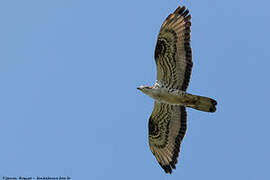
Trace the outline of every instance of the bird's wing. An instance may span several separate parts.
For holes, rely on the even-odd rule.
[[[184,7],[178,7],[173,14],[170,14],[166,19],[162,25],[159,33],[157,42],[155,50],[155,58],[157,69],[157,80],[165,86],[169,88],[180,89],[184,91],[187,89],[189,82],[193,65],[192,60],[192,53],[190,45],[190,31],[191,21],[190,23],[191,16],[188,10]]]
[[[176,105],[171,105],[163,103],[155,102],[154,109],[150,117],[148,126],[149,130],[149,142],[150,148],[160,165],[166,173],[171,173],[173,169],[177,168],[175,166],[177,162],[178,154],[179,156],[180,146],[181,142],[184,137],[186,131],[187,125],[187,116],[185,107]]]

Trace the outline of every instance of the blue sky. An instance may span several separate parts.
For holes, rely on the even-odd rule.
[[[0,176],[69,176],[73,179],[163,179],[203,179],[212,180],[242,179],[251,180],[255,179],[266,180],[270,179],[269,109],[270,25],[269,1],[234,0],[222,1],[206,0],[202,1],[150,0],[129,1],[123,0],[106,1],[54,0],[39,1],[31,0],[17,1],[0,1],[0,84],[0,128]],[[165,174],[156,161],[148,146],[148,120],[153,108],[153,100],[138,91],[136,87],[143,84],[153,85],[156,76],[155,64],[153,56],[157,36],[160,26],[167,15],[184,3],[189,8],[192,15],[192,43],[194,67],[188,92],[215,98],[218,102],[217,113],[211,114],[188,109],[188,130],[181,147],[181,152],[176,171],[171,175]]]

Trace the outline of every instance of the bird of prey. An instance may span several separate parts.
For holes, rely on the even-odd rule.
[[[180,145],[185,135],[187,126],[187,118],[186,107],[188,107],[207,112],[215,112],[217,103],[215,100],[207,97],[193,95],[186,92],[189,83],[193,64],[192,59],[192,53],[190,45],[190,38],[191,16],[188,10],[184,7],[178,7],[173,13],[168,16],[162,25],[158,37],[154,53],[157,71],[157,79],[154,86],[141,86],[136,89],[138,89],[155,100],[153,112],[150,117],[148,126],[149,130],[149,144],[152,152],[160,165],[166,173],[172,173],[172,169],[175,169],[180,149]]]

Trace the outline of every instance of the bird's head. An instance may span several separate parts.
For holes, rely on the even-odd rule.
[[[137,88],[137,89],[143,92],[143,93],[148,94],[152,91],[153,87],[144,85],[141,86]]]

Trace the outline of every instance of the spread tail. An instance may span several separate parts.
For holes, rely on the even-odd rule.
[[[216,110],[216,108],[217,102],[213,99],[206,97],[189,94],[186,94],[186,95],[189,100],[187,104],[187,107],[190,107],[201,111],[208,112],[215,112]]]

